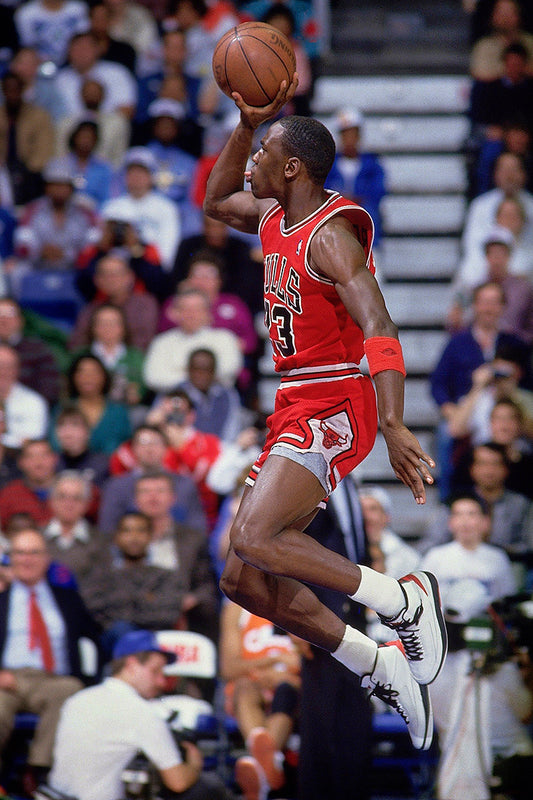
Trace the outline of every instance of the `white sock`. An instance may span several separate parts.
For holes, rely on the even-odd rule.
[[[360,676],[372,673],[376,659],[377,649],[377,645],[374,641],[358,630],[347,625],[343,638],[336,650],[331,655],[351,671]]]
[[[358,590],[349,598],[374,610],[379,614],[386,617],[396,617],[405,606],[405,597],[397,580],[374,570],[368,567],[359,565],[361,572],[361,581]]]

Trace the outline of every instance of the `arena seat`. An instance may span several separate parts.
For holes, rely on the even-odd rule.
[[[389,236],[385,237],[380,247],[378,263],[381,277],[390,280],[400,279],[441,280],[449,280],[453,275],[459,260],[460,250],[460,242],[459,237],[447,236],[427,236],[421,237],[405,235],[407,236]]]
[[[382,201],[381,206],[385,234],[446,234],[450,233],[457,235],[462,229],[466,206],[466,201],[463,195],[459,194],[435,195],[429,197],[421,195],[397,195],[386,196]]]
[[[417,327],[423,326],[434,327],[443,326],[446,312],[450,304],[452,293],[450,285],[428,284],[420,284],[414,285],[406,283],[399,284],[386,284],[383,291],[386,303],[392,318],[398,326]],[[412,302],[415,296],[417,302]]]
[[[431,374],[449,337],[445,331],[427,330],[401,330],[400,335],[408,381],[412,375],[427,375]],[[384,291],[388,292],[388,286]],[[427,390],[429,398],[429,386]]]
[[[387,190],[391,193],[453,193],[464,192],[467,187],[467,180],[465,160],[461,154],[391,154],[384,156],[380,159],[386,175]]]
[[[38,313],[59,327],[68,331],[72,328],[83,303],[83,299],[75,287],[75,270],[33,270],[24,275],[21,280],[17,298],[22,308],[28,308]]]
[[[366,113],[396,113],[400,108],[403,113],[420,113],[463,114],[467,108],[471,82],[468,76],[434,75],[432,76],[322,76],[316,81],[313,100],[313,111],[317,114],[333,113],[340,107],[347,105],[351,102]],[[351,101],[347,102],[347,98],[355,98]]]

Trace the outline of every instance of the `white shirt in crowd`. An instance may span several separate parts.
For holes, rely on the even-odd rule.
[[[128,69],[120,64],[108,61],[102,60],[96,63],[86,74],[82,75],[71,67],[67,66],[59,70],[55,80],[55,88],[61,96],[65,106],[65,116],[76,115],[81,115],[86,112],[81,96],[81,89],[84,82],[90,78],[101,84],[104,88],[104,95],[101,107],[101,112],[111,112],[125,106],[135,107],[137,103],[137,89],[135,81]]]
[[[58,9],[50,9],[45,7],[41,0],[30,0],[30,2],[22,4],[15,12],[14,20],[22,46],[35,48],[43,59],[52,61],[60,67],[67,57],[68,45],[72,36],[87,29],[89,25],[88,10],[87,4],[81,0],[66,0]]]
[[[1,440],[4,447],[20,448],[26,439],[37,439],[46,437],[48,428],[48,407],[44,398],[36,392],[16,382],[4,402],[4,410],[6,421],[6,431],[2,436]]]
[[[159,717],[150,702],[142,698],[134,688],[120,678],[109,677],[100,684],[81,691],[69,698],[63,706],[56,734],[52,770],[48,778],[48,784],[55,789],[81,800],[116,800],[124,795],[121,777],[124,769],[140,749],[160,772],[183,762],[169,729],[163,719]]]

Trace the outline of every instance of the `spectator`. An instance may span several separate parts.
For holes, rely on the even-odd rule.
[[[122,309],[126,319],[131,338],[131,345],[144,351],[152,340],[157,327],[158,307],[156,299],[149,293],[135,291],[136,277],[127,255],[117,250],[111,250],[96,261],[94,272],[94,285],[97,291],[96,298],[82,308],[78,315],[74,329],[69,340],[69,349],[75,350],[89,345],[91,319],[94,312],[103,303],[109,303]]]
[[[55,84],[56,68],[48,62],[42,60],[35,48],[29,47],[21,47],[13,58],[10,64],[10,70],[19,76],[23,83],[23,96],[25,102],[35,105],[46,110],[55,123],[66,113],[66,106]]]
[[[20,469],[18,468],[16,455],[17,451],[13,449],[5,447],[2,442],[2,438],[6,431],[5,411],[2,403],[0,405],[0,490],[7,484],[14,480],[19,478],[21,474]]]
[[[514,237],[507,228],[497,227],[487,237],[484,248],[486,257],[485,270],[482,280],[497,284],[502,287],[505,301],[500,321],[500,328],[503,332],[515,335],[528,344],[533,344],[533,284],[527,276],[510,273],[510,262],[514,245]],[[456,285],[457,298],[447,315],[447,327],[454,332],[464,327],[468,314],[468,310],[471,300],[471,285]]]
[[[41,395],[19,382],[20,358],[15,348],[8,344],[0,343],[0,403],[2,403],[5,416],[6,430],[2,437],[2,445],[18,450],[26,439],[37,438],[45,435],[48,423],[48,408],[46,400]]]
[[[493,361],[476,368],[472,374],[472,387],[468,393],[464,395],[450,413],[448,424],[450,434],[456,439],[468,437],[473,444],[479,444],[490,438],[490,415],[496,401],[505,398],[514,400],[521,408],[529,430],[533,431],[533,392],[519,387],[525,371],[524,355],[512,348],[500,347]]]
[[[109,475],[109,459],[104,453],[94,452],[89,448],[89,442],[91,431],[89,423],[83,413],[76,405],[62,407],[55,420],[54,436],[59,446],[57,468],[59,472],[66,470],[74,470],[97,487],[101,487]]]
[[[53,517],[49,501],[50,493],[56,472],[57,464],[57,457],[48,441],[44,439],[25,440],[22,446],[18,461],[18,465],[23,477],[9,482],[0,491],[0,528],[5,531],[11,517],[16,514],[25,513],[30,515],[38,526],[44,525]]]
[[[45,539],[37,529],[27,528],[12,535],[10,555],[13,580],[9,587],[0,594],[1,617],[4,621],[0,635],[0,712],[2,720],[0,738],[1,751],[14,727],[15,714],[19,711],[38,713],[40,718],[30,748],[28,759],[28,770],[32,785],[27,780],[25,790],[35,789],[38,781],[43,779],[51,765],[53,743],[60,710],[65,699],[83,687],[78,643],[83,635],[96,641],[99,629],[86,610],[77,592],[73,589],[50,584],[46,577],[49,561]]]
[[[128,44],[135,49],[137,60],[137,73],[145,74],[154,61],[159,51],[159,38],[157,25],[150,12],[143,5],[131,0],[107,0],[106,4],[110,15],[109,33],[117,41]]]
[[[192,256],[189,265],[186,281],[179,288],[196,289],[204,293],[208,298],[210,304],[211,324],[214,328],[220,328],[230,330],[238,337],[243,354],[250,356],[257,349],[257,337],[254,327],[253,319],[247,306],[238,294],[225,293],[221,291],[224,283],[224,267],[223,262],[219,255],[213,251],[207,249],[199,251]],[[159,327],[161,331],[167,330],[176,324],[176,316],[173,306],[177,298],[172,298],[164,306]]]
[[[384,560],[385,574],[395,578],[400,578],[405,574],[413,571],[418,568],[420,557],[416,550],[405,542],[389,528],[392,508],[390,498],[387,492],[380,487],[364,486],[359,490],[359,497],[369,549],[370,557],[374,546],[383,552]]]
[[[14,21],[14,8],[3,4],[0,7],[0,71],[3,72],[8,66],[14,54],[19,48],[19,42],[17,30]]]
[[[508,467],[505,447],[489,442],[473,447],[470,473],[473,485],[473,493],[489,512],[491,524],[488,539],[489,543],[504,549],[518,559],[533,549],[533,503],[524,496],[508,490],[505,485],[508,475]],[[441,506],[436,512],[420,545],[423,552],[434,546],[450,541],[449,518],[449,510],[447,506]]]
[[[201,151],[202,129],[196,124],[199,116],[198,103],[198,96],[203,80],[198,77],[194,77],[184,72],[184,66],[187,53],[185,39],[185,32],[178,28],[170,28],[163,31],[162,40],[162,62],[160,68],[147,75],[138,77],[139,89],[139,100],[134,121],[138,130],[142,130],[143,126],[149,121],[148,109],[155,100],[162,96],[160,93],[167,80],[172,81],[179,89],[179,97],[174,98],[185,106],[186,113],[186,125],[189,135],[192,130],[196,131],[198,140],[193,148],[183,147],[197,157]]]
[[[21,78],[14,72],[6,72],[2,77],[1,83],[4,103],[0,110],[0,161],[5,162],[10,175],[14,196],[14,202],[16,206],[24,205],[39,196],[42,191],[42,182],[40,174],[53,155],[54,149],[54,130],[52,120],[47,111],[40,107],[24,100],[23,95],[24,84]]]
[[[110,399],[130,406],[130,416],[143,415],[145,411],[140,406],[146,394],[142,375],[144,356],[141,350],[130,345],[130,336],[126,317],[123,308],[109,303],[103,303],[94,307],[90,321],[88,351],[99,357],[111,376]]]
[[[220,15],[214,16],[210,18],[208,4],[203,0],[174,0],[170,5],[170,13],[167,19],[167,25],[172,22],[185,32],[186,40],[186,56],[184,67],[186,73],[195,77],[204,78],[211,75],[211,65],[214,48],[219,38],[230,28],[238,24],[238,20],[233,12],[234,10],[225,5],[225,10],[230,12]]]
[[[204,347],[211,349],[216,356],[218,367],[218,378],[224,385],[233,386],[243,366],[243,359],[238,339],[231,331],[212,327],[209,304],[209,300],[203,292],[196,289],[185,289],[176,296],[173,308],[174,314],[175,328],[157,335],[152,342],[145,358],[144,375],[146,384],[156,392],[168,391],[185,379],[187,359],[193,350]]]
[[[114,37],[110,32],[111,24],[111,10],[108,4],[102,0],[98,0],[89,7],[89,13],[91,25],[91,31],[97,40],[99,48],[99,58],[103,60],[121,64],[125,67],[134,75],[136,71],[136,52],[134,47],[126,41]]]
[[[55,80],[56,86],[65,103],[65,115],[79,114],[83,109],[81,90],[84,83],[89,78],[103,85],[104,93],[101,109],[106,112],[118,111],[128,119],[132,117],[137,101],[136,84],[130,72],[120,64],[109,61],[100,60],[98,40],[90,30],[73,35],[69,43],[68,64],[59,70]]]
[[[202,773],[203,758],[195,744],[183,742],[183,758],[169,729],[151,704],[146,701],[154,698],[163,691],[166,683],[162,667],[174,660],[173,656],[160,649],[152,632],[140,630],[128,633],[119,640],[114,649],[110,676],[101,685],[82,691],[64,707],[58,727],[54,750],[54,763],[49,781],[51,788],[82,800],[116,800],[123,792],[122,773],[138,752],[142,751],[158,771],[165,793],[173,797],[178,794],[185,800],[232,800],[231,794],[216,777]]]
[[[93,212],[74,195],[74,175],[70,166],[65,159],[53,159],[46,165],[43,175],[45,186],[44,195],[26,207],[15,235],[16,247],[16,255],[22,263],[26,262],[34,269],[68,270],[72,268],[82,248],[97,235],[96,218]]]
[[[514,153],[522,159],[527,173],[526,190],[531,193],[533,188],[533,164],[532,141],[532,129],[523,118],[514,116],[505,121],[500,135],[493,139],[486,139],[482,142],[480,152],[477,160],[475,194],[478,195],[494,188],[493,176],[495,163],[499,155],[504,152]]]
[[[150,564],[148,560],[149,547],[152,536],[151,520],[139,512],[131,512],[120,517],[113,539],[115,558],[112,564],[103,564],[84,581],[83,596],[89,610],[104,630],[103,645],[106,652],[110,654],[116,641],[127,631],[142,628],[154,631],[175,628],[180,618],[183,590],[177,571]]]
[[[505,397],[495,401],[490,416],[490,431],[487,440],[504,447],[506,454],[509,470],[508,477],[505,483],[507,489],[525,496],[533,501],[533,487],[529,477],[532,473],[533,467],[533,442],[530,435],[526,435],[526,427],[523,409],[520,404],[511,398]],[[454,495],[463,492],[472,490],[472,480],[469,473],[469,468],[472,461],[472,448],[468,449],[459,462],[452,477],[452,491]]]
[[[49,501],[52,517],[43,530],[48,546],[49,553],[52,559],[66,566],[74,575],[83,594],[85,584],[90,578],[93,571],[99,567],[104,567],[109,560],[103,537],[89,523],[86,516],[89,510],[92,496],[92,485],[85,477],[71,469],[59,473],[53,480]]]
[[[510,271],[517,274],[523,274],[532,279],[533,275],[532,265],[533,261],[533,239],[528,241],[527,232],[527,218],[525,208],[517,197],[507,197],[502,200],[497,209],[495,218],[497,226],[506,228],[514,235],[514,245],[510,263]]]
[[[502,76],[492,81],[475,81],[472,88],[470,112],[471,120],[483,137],[488,139],[501,138],[504,124],[518,115],[524,118],[529,129],[533,123],[533,77],[531,73],[531,55],[522,43],[514,43],[507,46],[503,52],[504,70]]]
[[[173,285],[177,285],[182,280],[186,278],[191,259],[200,251],[207,249],[215,252],[224,260],[224,283],[221,291],[238,295],[247,305],[253,314],[263,310],[263,275],[262,254],[254,260],[248,243],[233,235],[227,225],[204,214],[202,234],[185,239],[180,243],[173,270]]]
[[[312,84],[313,80],[311,63],[304,47],[295,37],[296,29],[296,19],[290,7],[282,2],[274,2],[260,20],[271,25],[282,32],[292,45],[296,61],[296,70],[298,74],[298,86],[290,104],[293,108],[287,113],[292,113],[305,116],[309,116],[311,112],[310,104],[312,92]]]
[[[486,748],[483,738],[495,741],[508,716],[508,701],[505,702],[506,712],[493,718],[483,726],[476,726],[479,749],[473,756],[470,741],[458,734],[458,727],[467,728],[472,710],[470,698],[475,678],[472,674],[473,663],[461,635],[462,627],[472,619],[486,613],[489,606],[493,601],[515,593],[516,587],[511,564],[507,555],[498,548],[486,543],[491,520],[481,502],[475,498],[464,496],[456,499],[451,505],[449,524],[454,539],[450,543],[430,549],[422,563],[423,569],[432,570],[438,579],[450,637],[450,651],[441,673],[431,687],[431,696],[441,749],[441,758],[438,782],[438,797],[488,797],[490,792],[487,784],[491,770],[479,766]],[[478,708],[478,712],[492,701],[494,690],[492,678],[478,676],[476,690],[485,700]],[[459,758],[462,764],[459,786],[454,786],[457,781],[456,763]]]
[[[306,0],[281,0],[281,2],[293,12],[296,25],[296,36],[303,45],[312,63],[316,63],[320,52],[321,39],[323,35],[320,29],[320,23],[316,15],[318,6]],[[273,4],[277,4],[277,0],[251,0],[240,5],[240,13],[244,20],[262,18]]]
[[[300,686],[300,657],[290,637],[279,633],[269,621],[246,611],[228,600],[222,608],[219,654],[221,675],[225,682],[227,712],[235,718],[250,756],[239,757],[235,765],[235,775],[246,800],[259,797],[253,790],[258,784],[278,791],[285,783],[282,752],[294,727]]]
[[[112,173],[111,165],[95,155],[99,134],[97,123],[91,119],[82,119],[72,131],[68,139],[69,153],[67,160],[71,167],[74,178],[74,185],[78,193],[88,198],[99,208],[108,200]]]
[[[446,346],[431,377],[431,392],[434,400],[439,407],[442,420],[439,431],[441,453],[440,462],[440,483],[441,499],[447,499],[449,491],[449,483],[453,457],[453,438],[449,428],[450,419],[457,409],[457,403],[472,389],[472,374],[477,367],[492,361],[498,348],[509,343],[519,349],[526,347],[521,341],[500,331],[499,322],[504,306],[503,290],[498,284],[486,283],[479,286],[474,290],[472,305],[472,323],[467,329],[452,336]]]
[[[199,431],[216,435],[223,441],[230,443],[234,442],[243,427],[245,416],[245,410],[241,405],[238,393],[235,389],[223,386],[216,378],[217,368],[216,358],[213,352],[206,348],[200,348],[190,353],[187,366],[187,378],[178,387],[186,392],[195,406],[195,426]]]
[[[113,455],[111,460],[116,464],[112,470],[113,476],[104,487],[99,517],[99,530],[110,535],[115,529],[121,516],[126,513],[137,509],[135,505],[135,484],[138,478],[151,472],[160,472],[165,470],[165,459],[168,449],[168,444],[164,434],[159,427],[143,424],[135,430],[131,442],[123,444]],[[206,517],[194,481],[187,475],[172,473],[176,501],[172,509],[172,516],[176,521],[196,529],[201,533],[206,534]]]
[[[380,203],[386,192],[384,171],[376,155],[372,153],[361,152],[361,133],[364,120],[360,110],[348,108],[340,111],[336,118],[336,124],[340,137],[340,143],[332,169],[326,182],[326,187],[339,192],[344,196],[359,203],[370,213],[374,222],[374,246],[379,245],[382,233],[381,217],[379,209]]]
[[[127,410],[125,406],[109,399],[109,391],[111,387],[111,378],[102,362],[94,354],[84,353],[74,359],[67,373],[67,400],[78,407],[88,421],[91,431],[89,446],[91,450],[110,455],[122,442],[128,440],[131,434],[131,428]]]
[[[185,105],[175,100],[160,98],[151,103],[147,111],[152,122],[152,135],[146,147],[153,154],[156,163],[155,184],[161,193],[173,201],[178,206],[181,222],[181,236],[185,237],[199,233],[202,227],[202,215],[200,209],[192,203],[191,195],[197,160],[180,146],[180,129],[186,113]]]
[[[124,160],[126,192],[107,202],[103,208],[103,214],[109,219],[123,219],[125,213],[128,220],[138,220],[141,241],[157,246],[163,267],[167,272],[171,269],[179,242],[181,229],[178,209],[172,202],[154,189],[154,183],[157,163],[152,153],[147,148],[134,147],[127,152]]]
[[[130,133],[130,122],[119,110],[106,110],[103,103],[106,91],[103,83],[91,78],[86,78],[81,85],[80,96],[82,106],[80,110],[73,112],[64,110],[56,124],[56,150],[58,156],[66,155],[68,151],[68,143],[70,135],[81,119],[90,119],[98,125],[99,139],[95,152],[96,156],[112,164],[114,168],[118,168],[122,162],[129,143]]]
[[[51,61],[57,66],[61,66],[65,60],[69,43],[73,34],[86,29],[88,22],[88,16],[87,5],[79,0],[30,0],[30,2],[22,4],[17,10],[14,17],[21,45],[25,47],[35,48],[42,59]]]
[[[19,304],[14,299],[3,296],[0,300],[0,342],[11,346],[17,352],[19,361],[18,379],[20,383],[38,393],[47,400],[49,404],[55,403],[59,397],[60,381],[60,373],[54,357],[50,349],[39,339],[24,335],[24,318]]]
[[[146,417],[147,422],[159,426],[163,431],[169,443],[169,450],[165,458],[165,464],[169,470],[190,476],[196,483],[207,518],[210,530],[214,526],[218,510],[218,499],[215,492],[210,489],[206,480],[210,468],[216,461],[222,451],[222,444],[219,438],[215,435],[198,431],[195,426],[195,410],[191,398],[184,391],[177,389],[162,398]]]
[[[525,219],[520,235],[521,246],[530,248],[530,253],[533,245],[533,196],[524,189],[527,177],[522,160],[515,153],[505,152],[497,158],[494,173],[495,188],[475,198],[471,203],[467,211],[462,238],[462,248],[463,256],[457,271],[458,280],[474,284],[480,282],[479,274],[483,272],[484,257],[483,246],[495,224],[503,225],[496,217],[501,202],[511,198],[518,201],[523,208]],[[521,267],[521,272],[531,272],[531,264],[526,263]],[[512,262],[510,271],[518,271]]]
[[[531,59],[533,55],[533,36],[522,29],[521,8],[519,0],[497,0],[494,5],[490,20],[491,32],[480,38],[471,51],[470,72],[474,79],[484,81],[495,80],[503,74],[503,55],[505,48],[511,44],[519,43],[526,47]]]
[[[302,650],[302,682],[299,725],[301,739],[299,759],[298,800],[322,800],[328,796],[338,800],[369,800],[371,794],[372,732],[372,707],[366,691],[361,687],[359,679],[317,647],[300,646]],[[363,521],[356,487],[352,476],[347,476],[332,494],[323,515],[317,515],[306,530],[309,535],[335,552],[350,559],[353,563],[366,564],[368,556]],[[314,591],[320,601],[349,624],[361,631],[366,631],[364,607],[355,602],[346,603],[337,592],[314,587]]]
[[[135,485],[135,502],[138,509],[150,519],[152,526],[152,537],[148,552],[150,564],[176,571],[183,591],[182,608],[188,629],[208,635],[214,641],[218,641],[218,596],[208,552],[206,535],[175,521],[172,516],[172,509],[176,501],[173,478],[167,472],[143,475],[138,478]]]

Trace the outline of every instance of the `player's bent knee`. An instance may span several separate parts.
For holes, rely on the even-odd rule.
[[[268,570],[271,565],[270,563],[273,553],[273,547],[274,537],[264,530],[260,528],[258,524],[245,522],[239,525],[234,525],[231,532],[231,544],[235,552],[240,559],[246,563],[259,568]]]

